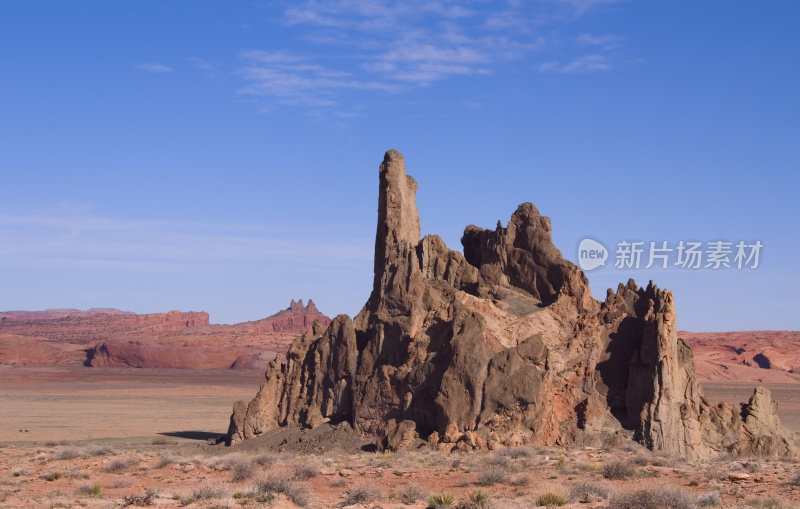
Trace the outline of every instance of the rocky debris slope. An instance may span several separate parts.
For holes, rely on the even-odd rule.
[[[114,310],[51,310],[44,312],[12,312],[0,314],[0,364],[49,365],[125,366],[141,368],[224,369],[265,369],[271,360],[283,354],[295,335],[311,329],[314,320],[327,327],[331,320],[319,311],[310,299],[307,306],[293,300],[288,308],[261,320],[231,325],[209,324],[209,315],[204,312],[171,312],[142,315]]]
[[[720,453],[798,455],[795,437],[780,425],[768,391],[760,388],[743,408],[707,402],[695,377],[691,349],[677,337],[673,294],[652,284],[640,289],[633,280],[611,292],[603,303],[592,298],[584,273],[564,258],[551,241],[551,223],[530,203],[521,204],[505,227],[499,223],[493,231],[467,226],[462,239],[464,255],[448,249],[437,235],[421,237],[415,197],[417,182],[406,173],[403,156],[391,149],[380,166],[379,204],[372,293],[355,320],[340,314],[327,329],[317,327],[294,340],[284,361],[274,360],[256,397],[248,403],[237,402],[230,420],[229,439],[231,445],[284,426],[347,422],[382,448],[396,449],[416,444],[421,437],[440,450],[490,448],[528,444],[599,444],[628,437],[654,450],[696,458]]]
[[[747,331],[725,332],[691,332],[679,331],[678,335],[690,345],[694,353],[698,379],[702,381],[743,381],[769,383],[800,383],[800,331]]]

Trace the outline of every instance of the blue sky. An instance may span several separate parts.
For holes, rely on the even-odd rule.
[[[793,2],[551,0],[508,2],[386,2],[354,0],[344,2],[100,1],[3,1],[0,11],[0,309],[115,307],[132,311],[207,310],[214,322],[228,323],[264,317],[298,298],[313,298],[324,312],[355,314],[369,295],[377,199],[377,167],[386,148],[400,149],[420,188],[417,196],[424,234],[437,233],[458,250],[464,226],[504,224],[520,202],[531,201],[552,220],[556,245],[575,262],[580,239],[593,237],[613,251],[618,241],[758,241],[763,243],[758,269],[615,269],[612,262],[588,274],[596,297],[630,277],[674,290],[682,330],[800,329],[799,217],[800,115],[800,4]]]

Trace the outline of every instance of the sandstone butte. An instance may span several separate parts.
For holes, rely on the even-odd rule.
[[[631,439],[655,451],[694,459],[724,454],[798,457],[798,439],[780,423],[769,391],[760,386],[742,408],[708,401],[695,376],[692,350],[677,335],[673,294],[651,283],[642,289],[632,280],[607,293],[604,303],[592,298],[584,272],[563,257],[551,240],[551,222],[530,203],[521,204],[504,227],[499,221],[494,231],[468,225],[461,240],[464,254],[448,249],[438,235],[420,237],[420,223],[415,198],[418,183],[406,173],[403,155],[390,149],[380,166],[378,212],[373,289],[367,302],[354,319],[339,314],[326,329],[319,324],[293,341],[284,360],[272,360],[258,393],[251,402],[234,404],[227,438],[231,446],[283,427],[351,426],[381,450],[427,445],[445,451],[524,445],[597,445]]]
[[[264,319],[232,325],[210,324],[208,313],[171,311],[167,313],[137,314],[111,309],[92,309],[85,311],[69,309],[36,312],[20,311],[0,313],[0,364],[35,365],[82,365],[96,367],[177,368],[186,369],[266,369],[269,361],[285,353],[287,343],[298,333],[310,330],[315,320],[326,327],[331,320],[319,311],[310,299],[307,305],[292,300],[289,307]]]

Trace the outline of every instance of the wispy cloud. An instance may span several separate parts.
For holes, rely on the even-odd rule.
[[[104,218],[83,212],[25,215],[27,214],[0,214],[0,262],[9,266],[94,268],[100,270],[119,270],[157,272],[195,270],[200,267],[254,264],[296,264],[299,259],[311,266],[344,267],[371,259],[370,243],[363,239],[339,239],[325,236],[323,231],[313,236],[313,240],[299,239],[290,232],[265,230],[263,226],[239,224],[147,221]]]
[[[164,74],[172,72],[174,70],[170,67],[156,62],[149,62],[145,63],[140,63],[133,66],[138,69],[149,73],[158,74]]]
[[[546,62],[540,65],[539,70],[543,72],[553,72],[566,74],[587,73],[612,70],[612,66],[608,61],[607,57],[602,54],[588,54],[566,62],[562,62],[554,61]]]
[[[290,51],[285,47],[260,48],[241,52],[236,73],[247,83],[238,90],[240,94],[261,98],[271,103],[340,108],[350,93],[401,93],[447,80],[495,74],[507,62],[518,61],[530,69],[544,72],[575,73],[594,72],[613,68],[623,40],[614,34],[566,36],[559,34],[563,27],[601,5],[616,3],[624,0],[552,0],[492,2],[466,2],[407,0],[349,0],[344,2],[328,0],[306,0],[285,6],[278,17],[284,28],[306,43]]]

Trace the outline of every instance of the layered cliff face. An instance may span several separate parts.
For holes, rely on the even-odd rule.
[[[0,364],[39,365],[83,365],[97,367],[173,368],[180,369],[265,369],[271,360],[282,355],[295,335],[311,329],[316,320],[325,328],[331,320],[319,311],[310,299],[307,305],[292,300],[289,307],[263,319],[231,325],[209,324],[209,313],[171,311],[167,313],[139,314],[106,309],[80,310],[50,310],[43,312],[16,312],[0,313]]]
[[[395,448],[412,445],[419,436],[443,450],[526,444],[600,444],[615,436],[629,437],[655,450],[697,458],[725,452],[744,454],[797,455],[795,437],[781,426],[768,392],[760,388],[742,409],[707,402],[695,377],[691,350],[677,338],[673,295],[651,284],[641,289],[632,281],[609,293],[604,303],[592,298],[585,275],[552,245],[550,220],[528,203],[519,206],[505,227],[500,222],[493,231],[469,225],[462,236],[464,255],[448,249],[438,236],[421,237],[415,197],[417,182],[406,174],[402,155],[389,150],[381,164],[373,291],[355,320],[339,315],[325,331],[321,326],[295,339],[284,362],[273,361],[266,373],[266,381],[250,404],[236,403],[228,434],[232,445],[282,426],[347,421],[381,447]]]

